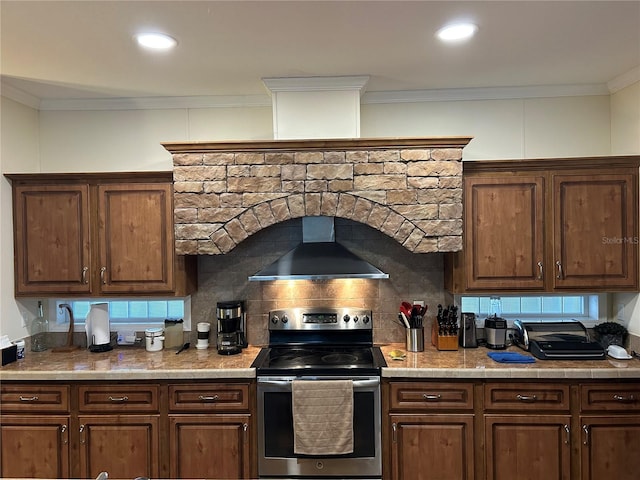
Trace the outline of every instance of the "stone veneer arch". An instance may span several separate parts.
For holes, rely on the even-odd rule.
[[[396,240],[408,250],[417,253],[456,251],[462,249],[462,148],[470,141],[468,137],[438,138],[360,139],[334,140],[275,141],[162,144],[173,154],[174,174],[174,211],[176,252],[183,255],[228,253],[246,238],[267,227],[293,218],[322,215],[343,218],[366,224]]]

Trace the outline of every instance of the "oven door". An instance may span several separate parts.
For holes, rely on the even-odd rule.
[[[301,377],[257,377],[258,407],[258,469],[259,477],[340,477],[381,478],[382,473],[381,452],[381,430],[380,377],[328,377],[305,376]],[[292,406],[292,382],[294,380],[352,380],[354,393],[354,416],[353,420],[354,452],[346,455],[322,456],[298,455],[294,453],[294,440]]]

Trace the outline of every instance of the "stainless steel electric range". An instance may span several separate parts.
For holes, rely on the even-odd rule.
[[[371,311],[354,308],[326,308],[310,307],[272,311],[269,315],[269,347],[262,349],[253,364],[257,373],[258,409],[258,477],[297,478],[363,478],[378,479],[382,477],[380,378],[380,370],[386,364],[379,348],[373,345],[373,320]],[[302,455],[294,452],[294,433],[292,390],[293,382],[306,380],[349,380],[353,386],[353,452],[336,455]]]

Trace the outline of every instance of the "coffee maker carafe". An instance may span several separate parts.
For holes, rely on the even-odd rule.
[[[218,302],[216,310],[217,324],[217,350],[220,355],[230,355],[240,353],[242,348],[246,347],[245,336],[245,315],[243,301],[231,301],[229,302]]]

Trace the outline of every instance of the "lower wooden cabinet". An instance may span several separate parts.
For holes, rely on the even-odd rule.
[[[80,477],[85,478],[96,478],[100,472],[108,472],[110,478],[131,479],[138,477],[159,478],[159,415],[105,415],[103,416],[80,416],[78,420],[80,425],[79,429]]]
[[[473,415],[438,414],[434,415],[400,415],[390,414],[389,419],[392,434],[391,447],[391,479],[445,479],[449,480],[464,479],[474,479],[473,450],[474,441],[473,436]]]
[[[172,382],[89,382],[40,384],[36,382],[3,382],[0,387],[0,478],[95,478],[102,472],[107,472],[110,478],[124,479],[145,478],[175,478],[239,479],[256,477],[254,410],[255,386],[252,380],[243,381],[178,383]]]
[[[385,423],[383,431],[385,450],[384,478],[388,480],[415,479],[542,480],[637,480],[640,470],[640,457],[635,450],[640,444],[640,384],[637,380],[581,382],[568,380],[555,382],[525,381],[521,380],[497,381],[486,380],[451,382],[398,379],[383,382]]]
[[[171,415],[169,419],[170,431],[169,439],[171,464],[170,473],[171,478],[241,479],[250,477],[250,439],[249,435],[250,415],[234,415],[216,414],[214,415]]]
[[[2,415],[0,427],[0,478],[66,478],[70,477],[69,434],[70,417],[57,415]]]
[[[582,479],[587,480],[637,480],[640,475],[640,456],[636,448],[640,445],[640,416],[599,417],[595,416],[581,416],[582,439],[580,447],[581,459]]]
[[[555,415],[485,415],[486,475],[487,480],[540,480],[570,480],[570,433],[571,417]]]

